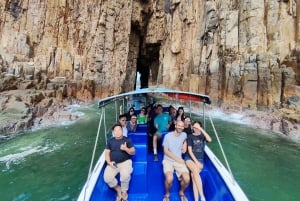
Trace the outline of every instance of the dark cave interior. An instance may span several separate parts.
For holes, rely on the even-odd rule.
[[[147,88],[150,82],[155,83],[157,79],[158,67],[159,62],[159,58],[160,44],[147,44],[143,47],[139,47],[139,55],[137,61],[137,70],[141,75],[140,79],[141,83],[141,88]]]

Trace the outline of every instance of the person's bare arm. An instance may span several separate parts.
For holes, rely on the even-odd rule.
[[[108,165],[112,167],[113,168],[115,168],[114,163],[116,162],[112,161],[111,162],[110,154],[110,150],[109,149],[105,149],[105,159]]]
[[[212,139],[208,133],[202,128],[200,128],[201,131],[204,135],[206,139],[206,141],[211,142],[212,140]]]
[[[167,147],[164,147],[164,152],[167,156],[180,163],[185,163],[183,159],[181,158],[179,158],[172,153]]]
[[[182,153],[186,153],[187,151],[187,142],[186,139],[183,143],[182,147],[181,151],[182,149]]]

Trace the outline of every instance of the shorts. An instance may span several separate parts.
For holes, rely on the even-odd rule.
[[[193,160],[192,161],[194,160],[189,157],[189,156],[185,155],[184,159],[185,161],[189,160]],[[199,162],[203,164],[203,158],[199,159],[197,159]]]
[[[180,180],[181,175],[184,173],[189,173],[189,171],[186,165],[184,164],[179,163],[175,161],[171,161],[166,159],[164,159],[162,163],[163,163],[163,170],[166,175],[166,172],[171,172],[173,173],[175,169],[176,174],[178,179]]]
[[[156,134],[160,136],[162,136],[162,131],[157,130],[155,133]]]

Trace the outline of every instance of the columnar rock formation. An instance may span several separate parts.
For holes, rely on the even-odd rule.
[[[262,110],[278,109],[287,103],[293,103],[299,110],[300,98],[300,2],[295,0],[267,0],[263,1],[241,0],[94,0],[26,0],[0,0],[0,68],[1,72],[0,91],[29,88],[55,90],[57,98],[73,97],[84,100],[115,94],[134,89],[136,72],[140,71],[142,87],[155,85],[209,94],[216,104]]]

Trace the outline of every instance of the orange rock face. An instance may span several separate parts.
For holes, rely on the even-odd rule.
[[[133,1],[124,0],[112,1],[73,0],[67,1],[22,1],[0,0],[0,69],[1,73],[0,90],[25,89],[34,89],[55,90],[57,100],[69,97],[87,100],[103,97],[134,89],[137,70],[141,75],[141,87],[154,85],[208,94],[215,104],[262,110],[274,110],[287,103],[290,98],[299,97],[300,86],[299,50],[300,28],[299,7],[296,1],[233,1],[229,0],[205,1],[190,0],[186,1],[177,0]],[[300,103],[296,103],[298,109]]]

